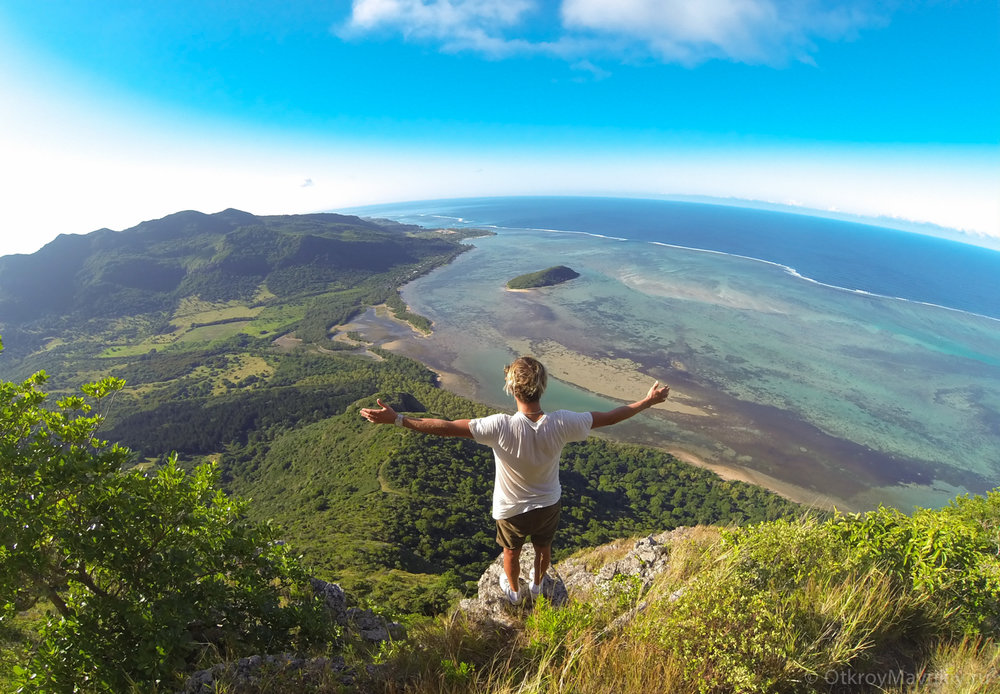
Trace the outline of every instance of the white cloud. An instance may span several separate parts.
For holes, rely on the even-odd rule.
[[[447,51],[472,50],[495,58],[521,52],[548,53],[574,62],[600,54],[618,57],[649,56],[662,61],[692,65],[716,58],[754,64],[780,65],[792,61],[812,62],[817,39],[851,40],[860,29],[882,25],[887,11],[870,0],[848,0],[841,2],[819,0],[561,0],[562,26],[553,28],[558,34],[550,41],[535,41],[516,34],[538,8],[534,0],[354,0],[351,17],[338,33],[348,38],[380,30],[396,31],[408,38],[437,42]]]
[[[844,3],[826,3],[819,0],[728,0],[617,0],[613,4],[601,0],[564,0],[562,7],[563,22],[566,28],[608,35],[643,45],[655,56],[665,61],[692,64],[715,58],[761,64],[782,64],[790,59],[809,61],[817,38],[836,39],[852,38],[859,29],[881,23],[881,17],[870,10],[864,0]]]
[[[395,30],[410,38],[439,41],[446,50],[472,50],[491,55],[501,55],[517,50],[530,48],[528,42],[516,39],[508,40],[501,34],[502,30],[516,25],[522,21],[525,14],[536,7],[531,0],[354,0],[350,20],[339,32],[344,38],[382,29]]]

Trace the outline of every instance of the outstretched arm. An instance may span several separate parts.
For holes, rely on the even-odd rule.
[[[622,406],[606,412],[591,412],[592,418],[592,428],[607,426],[619,423],[656,404],[664,402],[668,397],[670,389],[669,385],[660,386],[657,380],[650,389],[645,398],[628,405]]]
[[[469,425],[469,419],[457,420],[449,420],[403,416],[400,423],[403,427],[424,433],[446,437],[460,437],[473,438]],[[398,414],[390,407],[377,400],[378,408],[361,408],[360,415],[371,422],[378,424],[394,424]]]

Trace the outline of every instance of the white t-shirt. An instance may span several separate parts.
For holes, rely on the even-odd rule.
[[[513,415],[499,414],[471,420],[468,425],[475,441],[493,448],[496,466],[492,516],[496,519],[509,518],[534,509],[553,505],[560,499],[559,460],[564,445],[569,442],[586,440],[592,428],[592,415],[588,412],[581,413],[563,410],[545,414],[536,423],[520,412]]]

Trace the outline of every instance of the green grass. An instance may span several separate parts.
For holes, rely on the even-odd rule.
[[[98,356],[102,358],[137,357],[149,353],[152,349],[159,348],[168,343],[159,343],[148,340],[143,341],[135,344],[117,345],[109,347],[102,351]]]
[[[174,322],[179,325],[210,324],[237,319],[244,319],[251,320],[263,310],[261,306],[251,306],[241,303],[234,304],[218,307],[189,314],[180,317],[175,314]]]
[[[50,615],[56,612],[48,602],[41,601],[17,613],[10,619],[0,619],[0,692],[15,692],[14,679],[14,669],[23,659],[23,654],[26,649],[40,640],[39,631]]]
[[[196,299],[184,299],[171,318],[172,331],[159,334],[149,334],[145,327],[134,320],[120,319],[105,326],[101,340],[107,346],[97,355],[103,359],[142,357],[154,350],[209,345],[241,333],[256,337],[267,332],[265,328],[258,325],[257,318],[264,310],[262,306],[252,306],[239,302],[214,303],[200,301]],[[137,332],[141,337],[133,337]]]
[[[181,343],[205,343],[210,344],[238,334],[249,332],[245,329],[250,325],[250,321],[239,321],[235,322],[212,325],[207,325],[200,327],[191,329],[181,335],[177,341]]]
[[[251,335],[255,331],[259,334],[273,334],[286,331],[305,316],[307,305],[307,301],[294,301],[271,306],[264,307],[251,324],[250,329]]]

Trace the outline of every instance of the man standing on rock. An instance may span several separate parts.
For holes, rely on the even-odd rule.
[[[504,574],[501,578],[501,588],[513,605],[521,602],[519,558],[523,544],[529,538],[535,550],[534,566],[529,577],[531,597],[536,598],[540,592],[542,581],[551,561],[551,547],[560,517],[559,459],[565,443],[585,440],[591,429],[615,424],[667,399],[670,387],[655,382],[643,399],[605,412],[575,412],[563,410],[545,414],[539,401],[548,383],[545,367],[535,358],[524,356],[505,367],[505,392],[513,396],[517,404],[515,415],[497,414],[475,419],[451,420],[410,417],[399,414],[378,400],[379,408],[362,408],[361,415],[373,423],[392,424],[428,434],[471,438],[493,449],[496,465],[492,515],[496,521],[497,541],[503,548]]]

